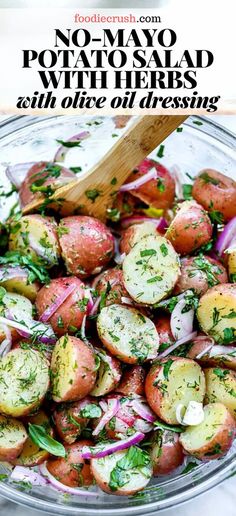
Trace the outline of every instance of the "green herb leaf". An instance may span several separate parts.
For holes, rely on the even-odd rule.
[[[140,251],[140,256],[143,257],[149,256],[153,256],[157,254],[156,251],[157,250],[151,249],[145,249],[147,250]]]
[[[78,173],[82,172],[82,167],[78,166],[79,167],[70,167],[70,169],[74,174],[78,174]]]
[[[225,380],[225,378],[229,373],[229,371],[228,370],[224,370],[219,368],[214,368],[213,371],[213,373],[217,376],[222,379],[224,378]]]
[[[199,465],[195,462],[189,462],[186,466],[181,473],[182,474],[186,474],[190,472]]]
[[[98,405],[94,404],[89,404],[80,410],[80,415],[81,417],[90,419],[93,418],[97,418],[101,417],[102,413],[102,411],[100,407]]]
[[[66,148],[80,147],[81,145],[81,140],[73,141],[65,141],[57,139],[56,141],[61,145]]]
[[[172,426],[165,423],[158,421],[156,421],[152,424],[158,428],[165,430],[173,431],[174,432],[179,433],[183,432],[183,428],[180,426]]]
[[[85,193],[86,197],[94,203],[99,195],[100,195],[100,192],[96,189],[92,189],[90,190],[86,190]]]
[[[186,200],[191,200],[192,198],[192,192],[193,186],[190,184],[184,184],[182,185],[183,189],[183,198]]]
[[[161,144],[163,145],[160,145],[160,146],[157,153],[157,157],[161,158],[164,157],[164,153],[165,145]]]
[[[163,372],[165,379],[169,380],[169,372],[172,365],[174,361],[172,359],[168,359],[166,363],[165,361],[163,368]]]
[[[193,120],[193,122],[194,124],[199,126],[203,125],[203,122],[197,120]]]
[[[30,255],[22,255],[17,251],[8,251],[4,256],[0,256],[0,264],[6,264],[19,265],[24,267],[28,269],[29,274],[28,275],[28,282],[31,283],[35,281],[35,280],[39,280],[41,283],[46,284],[50,282],[50,278],[43,261],[42,265],[35,263]]]
[[[145,451],[141,449],[136,446],[131,446],[128,450],[124,457],[117,462],[115,466],[111,472],[110,477],[109,486],[112,491],[116,491],[120,487],[122,487],[129,482],[131,477],[132,473],[138,473],[134,470],[144,469],[142,468],[148,468],[147,474],[150,474],[150,465],[151,463],[149,454]]]
[[[43,449],[47,451],[53,455],[60,457],[65,457],[66,455],[66,451],[63,445],[59,442],[54,439],[48,434],[43,426],[33,424],[29,423],[29,435],[33,442],[42,449]]]
[[[203,172],[199,177],[207,184],[209,184],[218,185],[219,183],[220,182],[216,179],[210,176],[207,172]]]
[[[167,246],[163,243],[164,244],[161,244],[160,248],[161,252],[164,257],[168,255],[168,250]]]

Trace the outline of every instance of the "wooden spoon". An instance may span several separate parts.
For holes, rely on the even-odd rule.
[[[115,194],[134,168],[153,150],[187,118],[187,116],[173,115],[146,115],[140,117],[127,131],[124,135],[95,166],[91,169],[83,176],[56,190],[51,198],[54,202],[50,206],[54,208],[61,205],[60,212],[64,215],[68,215],[76,213],[81,213],[96,217],[102,220],[106,220],[107,209],[112,205]],[[38,198],[23,209],[23,215],[37,210],[43,203],[45,199],[42,195],[42,198]]]

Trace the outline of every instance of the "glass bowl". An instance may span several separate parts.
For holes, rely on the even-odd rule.
[[[73,515],[80,513],[87,516],[124,515],[150,515],[159,510],[168,508],[184,502],[208,490],[236,472],[236,444],[224,458],[199,465],[186,474],[181,474],[181,469],[171,476],[155,478],[146,490],[134,497],[124,497],[112,496],[99,492],[97,498],[81,497],[64,495],[50,488],[37,487],[29,488],[5,480],[0,483],[0,495],[20,504],[52,514]],[[16,116],[0,122],[0,186],[5,192],[11,187],[4,173],[6,165],[21,162],[53,159],[52,158],[58,146],[56,139],[64,139],[85,129],[91,131],[91,137],[83,143],[82,148],[68,153],[65,166],[82,166],[82,174],[97,161],[122,134],[126,130],[115,128],[113,119],[106,117],[69,116],[47,117]],[[200,117],[190,117],[184,124],[182,131],[174,132],[164,143],[164,156],[157,159],[157,149],[149,155],[169,167],[178,167],[183,182],[190,182],[189,176],[193,177],[200,170],[207,167],[215,168],[230,176],[235,178],[236,158],[235,153],[236,137],[232,134],[208,118]],[[0,197],[0,219],[4,218],[17,199],[15,193],[6,199]],[[0,466],[0,474],[5,472],[4,465]]]

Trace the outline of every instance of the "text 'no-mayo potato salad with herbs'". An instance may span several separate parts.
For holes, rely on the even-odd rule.
[[[68,151],[90,135],[84,132],[63,141],[51,162],[22,163],[8,167],[7,174],[19,192],[19,205],[1,225],[0,284],[0,460],[11,465],[10,481],[48,487],[72,495],[97,497],[100,489],[112,495],[136,495],[146,487],[152,478],[169,475],[174,471],[185,473],[200,463],[221,458],[229,451],[235,437],[236,391],[236,182],[219,171],[205,167],[187,184],[180,184],[178,176],[157,161],[147,158],[131,173],[126,182],[113,197],[113,206],[108,210],[106,223],[83,213],[80,206],[73,215],[67,213],[62,199],[52,202],[52,196],[57,188],[73,180],[80,171],[80,166],[67,169],[63,162]],[[39,197],[43,199],[38,213],[23,215],[21,209]],[[94,203],[101,194],[92,186],[86,193],[89,202]],[[163,145],[156,156],[162,157]],[[19,181],[18,170],[24,175]],[[115,176],[111,185],[117,185]]]

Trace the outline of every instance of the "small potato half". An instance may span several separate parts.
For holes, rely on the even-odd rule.
[[[98,486],[104,491],[111,494],[123,496],[130,496],[140,491],[146,487],[152,476],[152,467],[150,458],[145,451],[146,463],[144,466],[140,466],[132,467],[132,460],[130,460],[126,463],[127,454],[135,453],[136,447],[132,447],[128,451],[126,450],[114,453],[103,458],[91,459],[91,469]],[[122,464],[125,465],[126,469],[122,471]]]
[[[4,414],[19,417],[30,414],[33,410],[37,409],[44,398],[49,387],[49,370],[47,362],[43,355],[35,350],[18,348],[11,351],[0,361],[0,411]]]
[[[209,403],[213,403],[218,402],[223,403],[228,409],[234,418],[236,419],[236,372],[228,369],[223,369],[219,367],[205,369],[206,385],[206,396]]]
[[[168,475],[178,467],[182,465],[184,458],[183,449],[179,441],[179,437],[177,433],[171,431],[165,430],[156,430],[152,438],[152,442],[150,452],[151,458],[153,465],[153,472],[154,476],[164,475]]]
[[[65,335],[58,340],[54,348],[52,355],[51,367],[52,383],[52,394],[53,400],[57,402],[74,401],[82,399],[92,390],[95,385],[96,379],[96,371],[95,354],[91,348],[81,340],[76,337]]]
[[[169,356],[167,360],[157,361],[152,367],[147,375],[145,383],[145,390],[148,403],[154,412],[163,420],[169,424],[179,424],[176,415],[176,409],[179,404],[183,404],[187,408],[189,401],[203,402],[205,391],[205,379],[204,374],[199,365],[194,361],[186,358]]]
[[[136,309],[120,305],[111,305],[102,309],[97,319],[97,328],[99,336],[105,347],[114,355],[122,361],[129,364],[134,364],[141,363],[156,357],[159,344],[159,338],[154,323],[142,313]]]
[[[90,464],[82,458],[81,453],[84,446],[91,446],[93,442],[86,440],[82,440],[73,444],[65,446],[66,452],[66,457],[60,457],[56,458],[52,456],[47,463],[47,469],[54,477],[65,485],[72,487],[86,486],[90,486],[93,482],[93,478],[90,466]]]
[[[57,264],[60,256],[60,251],[57,232],[57,226],[55,220],[51,217],[44,217],[38,214],[31,214],[33,215],[24,216],[16,223],[12,224],[10,229],[9,244],[9,251],[18,251],[25,255],[30,254],[34,261],[44,262],[49,268]]]
[[[164,237],[156,235],[148,235],[140,240],[132,249],[129,254],[125,257],[123,264],[124,284],[126,289],[130,295],[136,302],[150,305],[154,305],[167,296],[173,289],[178,279],[180,273],[180,269],[178,256],[170,242]]]
[[[17,419],[2,415],[0,415],[0,461],[7,461],[11,462],[20,454],[23,448],[25,442],[27,438],[27,433],[25,428],[23,424],[19,421]]]
[[[222,284],[211,288],[201,297],[197,312],[198,321],[203,331],[207,334],[213,336],[216,342],[223,344],[229,344],[236,341],[236,284],[226,283],[228,284]]]
[[[125,230],[122,235],[120,242],[120,252],[123,253],[128,254],[137,242],[141,240],[144,237],[151,234],[158,235],[155,222],[147,221],[142,223],[132,225]]]
[[[103,350],[99,350],[98,355],[100,359],[100,366],[98,370],[97,376],[96,383],[93,389],[90,394],[96,397],[103,396],[116,389],[118,385],[122,375],[122,371],[121,364],[118,359],[110,355]]]
[[[234,439],[235,433],[235,422],[227,408],[221,403],[212,403],[214,404],[209,404],[204,407],[204,421],[198,425],[189,427],[180,435],[180,441],[185,451],[189,454],[203,461],[215,459],[222,457],[230,448]]]

